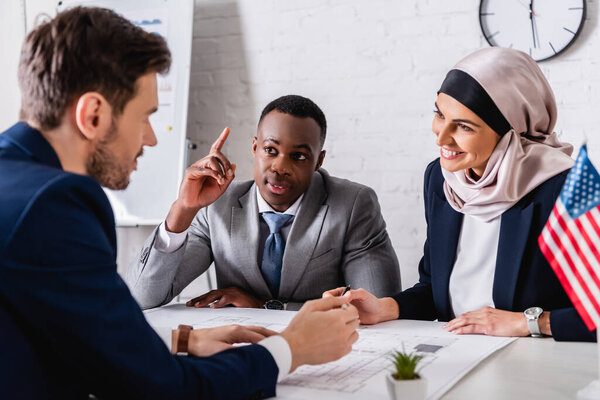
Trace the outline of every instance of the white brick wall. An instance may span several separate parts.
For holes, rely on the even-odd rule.
[[[438,156],[430,125],[435,94],[447,70],[463,56],[476,49],[487,45],[478,28],[478,0],[238,0],[196,0],[195,8],[188,132],[199,145],[192,158],[202,157],[226,124],[233,130],[224,151],[238,166],[238,179],[252,178],[251,138],[255,132],[258,115],[267,102],[281,95],[293,93],[310,97],[325,111],[329,125],[325,166],[331,173],[370,185],[378,192],[390,235],[400,260],[404,288],[417,281],[417,268],[425,236],[422,200],[422,174],[427,163]],[[598,0],[588,0],[588,16],[583,33],[572,48],[555,60],[540,65],[554,87],[559,106],[558,131],[578,148],[586,134],[592,159],[600,167],[600,112],[600,34],[598,30]],[[150,228],[122,228],[118,230],[120,271],[134,258]],[[15,119],[16,106],[11,102],[8,107],[0,106],[0,122],[4,128]],[[16,76],[16,63],[0,63],[0,71],[4,77]],[[2,98],[17,99],[16,85],[7,85]],[[7,42],[2,42],[2,50],[14,52]],[[190,290],[191,295],[205,290],[203,286]],[[3,27],[8,18],[4,12],[0,16]]]
[[[425,166],[438,155],[430,127],[435,94],[448,69],[463,56],[476,49],[487,45],[480,31],[478,19],[479,0],[442,1],[426,0],[334,0],[326,1],[300,0],[288,1],[266,0],[196,0],[189,134],[204,144],[194,155],[199,157],[206,151],[211,140],[227,125],[233,130],[225,153],[239,165],[237,180],[252,177],[252,161],[249,144],[260,112],[266,103],[280,95],[292,93],[310,97],[325,111],[329,127],[325,147],[328,153],[324,165],[331,173],[373,186],[378,194],[391,238],[400,260],[404,288],[412,285],[418,278],[417,268],[425,236],[422,197],[422,179]],[[598,21],[598,0],[588,1],[588,17],[583,33],[572,48],[555,60],[541,64],[554,89],[559,105],[558,131],[578,148],[586,133],[592,158],[600,165],[600,140],[596,131],[600,118],[596,109],[600,107],[600,38],[596,28]]]

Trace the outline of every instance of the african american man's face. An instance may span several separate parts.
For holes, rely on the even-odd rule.
[[[254,180],[263,198],[275,211],[282,212],[288,209],[309,187],[314,173],[322,164],[326,152],[321,150],[321,129],[315,120],[309,117],[300,118],[274,110],[266,115],[259,124],[257,136],[253,138],[252,149],[254,157]]]

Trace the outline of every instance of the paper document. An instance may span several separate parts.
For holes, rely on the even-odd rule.
[[[453,335],[442,330],[443,323],[423,321],[397,320],[371,326],[360,326],[359,338],[350,354],[337,361],[318,366],[302,366],[277,386],[277,399],[297,400],[310,398],[350,400],[382,398],[388,398],[385,377],[391,369],[390,352],[403,349],[424,355],[419,373],[429,381],[427,399],[438,399],[467,373],[488,356],[510,343],[515,338],[502,338],[479,335]],[[172,305],[144,312],[148,321],[155,329],[175,328],[180,323],[190,324],[196,328],[217,326],[226,324],[257,325],[278,331],[284,330],[296,312],[268,310],[227,308],[217,310],[188,308],[183,305]]]

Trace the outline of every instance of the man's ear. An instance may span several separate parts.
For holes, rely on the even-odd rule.
[[[315,171],[319,169],[322,165],[326,154],[326,151],[324,150],[322,150],[319,155],[317,160],[317,164],[315,170]]]
[[[252,140],[252,149],[253,157],[256,153],[258,142],[257,142],[258,140],[256,136],[254,136]]]
[[[86,92],[77,99],[75,115],[75,120],[76,124],[83,136],[89,140],[93,140],[103,136],[107,132],[111,125],[112,121],[112,110],[108,102],[100,93],[94,92]]]

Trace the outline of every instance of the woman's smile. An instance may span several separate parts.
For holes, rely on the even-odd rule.
[[[458,158],[466,153],[462,152],[456,151],[454,151],[441,147],[440,151],[441,155],[444,159],[451,160]]]

